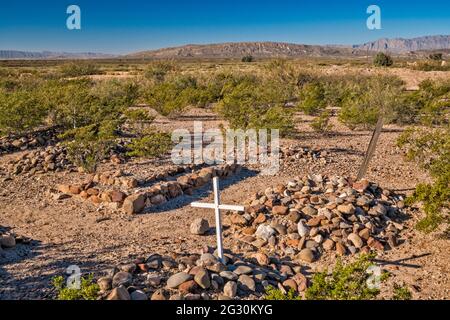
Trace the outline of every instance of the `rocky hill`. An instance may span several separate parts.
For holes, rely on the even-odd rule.
[[[108,54],[87,52],[81,53],[54,52],[49,51],[35,52],[24,51],[10,50],[0,50],[0,59],[5,59],[3,60],[10,59],[86,59],[109,58],[114,57],[114,55]]]
[[[384,38],[376,41],[370,42],[360,45],[355,45],[354,48],[358,49],[376,51],[387,51],[395,53],[405,53],[413,51],[434,50],[446,49],[450,49],[450,35],[436,35],[434,36],[427,36],[409,39],[400,38],[390,39]]]
[[[130,58],[209,58],[239,58],[247,55],[251,55],[257,58],[282,57],[322,56],[331,56],[350,55],[359,50],[354,50],[350,47],[328,46],[310,45],[274,42],[238,42],[234,43],[207,44],[203,45],[188,45],[134,53],[127,55]]]

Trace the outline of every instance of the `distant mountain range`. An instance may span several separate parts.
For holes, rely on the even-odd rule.
[[[438,35],[436,36],[428,36],[411,39],[383,39],[359,45],[348,46],[342,45],[310,45],[274,42],[242,42],[199,45],[191,45],[138,52],[126,55],[127,58],[145,58],[152,59],[185,58],[238,58],[246,55],[250,55],[257,58],[282,57],[291,57],[316,56],[320,57],[335,56],[359,56],[366,55],[368,51],[374,52],[381,51],[397,54],[406,54],[415,51],[450,49],[450,35]]]
[[[33,52],[12,50],[0,50],[0,59],[90,59],[109,58],[114,57],[114,55],[108,54],[87,52],[83,53],[52,52],[51,51]]]
[[[405,53],[413,51],[431,50],[450,49],[450,35],[437,35],[435,36],[427,36],[409,39],[400,38],[390,39],[385,38],[375,41],[366,43],[361,45],[352,46],[357,49],[376,51],[387,51],[395,53]]]
[[[310,56],[314,57],[339,56],[361,56],[367,54],[368,51],[373,52],[380,51],[389,52],[395,54],[406,54],[419,51],[442,50],[448,51],[450,48],[450,35],[437,35],[406,39],[401,38],[389,39],[386,38],[362,44],[350,46],[340,45],[313,45],[297,44],[277,42],[244,42],[209,44],[197,45],[193,44],[176,47],[165,48],[132,53],[122,56],[117,56],[109,54],[97,53],[76,53],[54,52],[47,51],[41,52],[30,52],[10,50],[0,50],[0,59],[89,59],[112,58],[116,57],[133,59],[208,58],[240,58],[246,55],[251,55],[257,58],[284,57],[299,57]]]

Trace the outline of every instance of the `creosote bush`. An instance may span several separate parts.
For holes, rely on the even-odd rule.
[[[163,61],[156,61],[148,65],[144,72],[144,76],[148,79],[153,81],[160,82],[164,81],[167,75],[178,70],[178,68],[177,64],[173,61],[167,61],[161,60]]]
[[[288,135],[293,132],[292,111],[283,107],[286,100],[285,92],[279,87],[279,83],[266,81],[250,76],[238,79],[234,79],[225,84],[223,91],[223,97],[215,109],[229,122],[231,129],[279,129],[281,135]]]
[[[373,62],[375,66],[386,67],[392,66],[393,64],[393,60],[390,55],[388,55],[382,52],[379,52],[375,57]]]
[[[410,300],[412,299],[412,295],[410,290],[409,290],[407,286],[402,286],[396,283],[394,285],[392,300]]]
[[[403,89],[403,82],[399,79],[395,77],[378,76],[359,80],[359,83],[354,83],[346,88],[346,92],[341,105],[338,116],[339,120],[351,129],[361,128],[365,129],[374,127],[380,115],[383,115],[385,122],[390,122],[393,118],[393,107],[397,104]]]
[[[128,150],[127,155],[131,157],[159,157],[171,150],[172,146],[171,135],[167,133],[149,130],[141,136],[132,140],[132,142],[127,145]]]
[[[265,291],[265,295],[264,298],[266,300],[301,300],[301,297],[297,295],[294,289],[290,289],[287,293],[282,292],[280,289],[275,288],[272,286],[268,286]]]
[[[96,169],[99,162],[107,156],[117,136],[116,132],[121,121],[111,120],[69,130],[60,136],[60,138],[65,140],[64,144],[66,145],[69,159],[76,165],[82,168],[88,172],[95,172]]]
[[[315,273],[312,279],[312,284],[307,290],[305,294],[306,299],[311,300],[364,300],[373,299],[377,297],[379,293],[379,289],[373,288],[369,288],[367,284],[370,275],[367,271],[372,264],[370,255],[361,255],[355,262],[344,265],[339,259],[330,275],[327,271]]]
[[[315,132],[326,132],[331,130],[332,126],[330,123],[330,120],[331,114],[330,110],[325,110],[321,112],[319,116],[318,116],[312,121],[311,126]]]
[[[305,114],[310,115],[316,115],[322,111],[326,106],[325,91],[322,84],[319,82],[312,82],[306,84],[301,88],[299,96],[300,102],[299,107]]]
[[[407,198],[407,204],[412,204],[418,202],[423,203],[423,209],[426,215],[423,219],[418,222],[417,228],[425,232],[430,232],[436,229],[443,222],[449,222],[450,194],[450,130],[448,126],[444,128],[424,129],[417,129],[411,128],[405,131],[398,139],[398,145],[407,150],[407,159],[416,161],[424,168],[429,171],[434,180],[432,184],[424,183],[417,185],[413,194]]]
[[[57,276],[52,278],[52,286],[56,289],[57,293],[57,300],[96,300],[100,289],[98,285],[94,282],[92,273],[85,277],[81,277],[80,282],[80,289],[72,288],[68,288],[65,283],[65,278],[61,276]]]
[[[249,55],[245,55],[247,56],[242,57],[241,61],[243,62],[247,62],[247,63],[251,62],[255,61],[254,60],[253,56]]]
[[[78,61],[76,62],[68,63],[61,66],[60,70],[63,76],[68,77],[74,77],[85,76],[89,75],[102,74],[101,70],[94,64],[85,62]]]
[[[39,106],[39,100],[35,91],[30,91],[21,89],[21,90],[5,93],[0,91],[0,134],[13,134],[22,133],[33,129],[42,124],[43,124],[46,113],[45,109]]]

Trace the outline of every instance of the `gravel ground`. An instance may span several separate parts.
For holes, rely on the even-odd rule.
[[[59,183],[73,183],[84,180],[84,174],[63,172],[32,176],[16,176],[11,180],[3,181],[5,173],[0,171],[0,226],[15,233],[32,239],[31,244],[18,244],[14,249],[2,249],[0,264],[0,299],[45,299],[54,297],[50,282],[51,276],[62,275],[69,265],[78,265],[83,273],[98,272],[129,258],[153,252],[164,253],[201,250],[204,245],[215,246],[215,235],[194,236],[189,233],[189,226],[194,218],[202,217],[209,220],[210,226],[215,224],[212,210],[191,208],[189,204],[192,200],[212,201],[209,185],[195,191],[192,196],[183,196],[171,201],[154,212],[132,216],[84,202],[74,198],[57,201],[47,191]],[[269,177],[260,175],[257,171],[248,169],[222,182],[222,202],[229,204],[241,204],[253,194],[269,186],[284,182],[295,176],[313,173],[330,175],[355,176],[370,138],[371,131],[349,131],[334,120],[334,132],[327,135],[320,135],[310,131],[308,123],[310,119],[302,117],[297,120],[300,136],[295,140],[283,140],[282,147],[294,144],[328,151],[327,164],[316,161],[304,163],[300,161],[283,165],[278,175]],[[443,231],[425,235],[411,228],[421,215],[420,210],[414,209],[410,218],[406,223],[410,228],[407,239],[401,246],[377,256],[392,274],[385,286],[382,296],[388,298],[393,283],[404,283],[412,290],[414,299],[447,299],[450,295],[450,254],[448,238],[442,236]],[[418,182],[428,181],[429,177],[413,163],[405,162],[401,151],[394,145],[402,129],[387,125],[381,136],[367,175],[368,179],[398,193],[410,193]],[[195,109],[178,119],[158,118],[157,125],[166,130],[177,128],[193,128],[193,120],[202,119],[206,128],[217,126],[220,122],[211,112]],[[129,163],[114,166],[139,175],[139,170],[154,171],[155,165],[151,163]],[[322,259],[312,264],[313,269],[320,270],[334,264],[334,259]],[[225,237],[225,246],[239,251],[239,246],[231,234]],[[14,155],[0,156],[0,164],[5,162]],[[113,164],[104,164],[100,170],[113,169]]]

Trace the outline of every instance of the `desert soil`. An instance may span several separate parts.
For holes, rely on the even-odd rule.
[[[19,244],[13,249],[4,249],[0,264],[0,299],[49,299],[55,296],[50,281],[53,276],[64,274],[66,268],[71,265],[78,265],[83,273],[102,271],[132,257],[153,253],[186,252],[199,252],[204,245],[215,246],[215,235],[196,236],[189,234],[189,226],[194,218],[204,217],[214,226],[214,218],[212,210],[191,208],[188,203],[195,200],[211,202],[210,184],[194,192],[193,196],[183,196],[169,202],[155,212],[131,216],[111,209],[75,199],[55,200],[48,193],[48,189],[60,183],[68,184],[83,181],[86,175],[74,172],[64,172],[30,176],[15,176],[11,181],[4,181],[5,172],[0,171],[0,226],[10,229],[15,234],[31,238],[31,244]],[[296,144],[328,151],[328,163],[313,162],[284,165],[276,176],[263,176],[249,169],[223,182],[221,197],[225,204],[241,204],[253,194],[270,186],[285,182],[293,177],[314,173],[355,177],[371,135],[370,131],[350,131],[333,119],[334,131],[328,135],[315,134],[309,129],[309,118],[299,117],[297,123],[300,134],[296,140],[283,140],[282,145]],[[414,209],[406,223],[408,230],[402,244],[396,248],[378,255],[385,269],[393,273],[384,286],[382,297],[389,298],[392,283],[403,283],[410,288],[415,299],[447,299],[450,295],[450,254],[448,238],[442,236],[442,230],[428,235],[414,230],[413,225],[421,216],[420,210]],[[380,138],[376,152],[367,174],[367,178],[383,187],[399,193],[409,194],[418,183],[430,180],[425,172],[414,164],[404,160],[402,152],[396,146],[396,140],[402,129],[392,126],[386,126]],[[193,109],[177,119],[157,118],[157,125],[166,130],[181,128],[193,129],[193,120],[202,120],[205,128],[216,127],[221,122],[211,111]],[[117,168],[143,175],[155,169],[155,165],[145,160],[117,165],[104,163],[100,170]],[[310,265],[314,270],[321,270],[334,264],[334,259],[319,259]],[[226,232],[225,244],[227,248],[240,250],[236,240]],[[12,157],[18,154],[0,156],[0,165]]]

